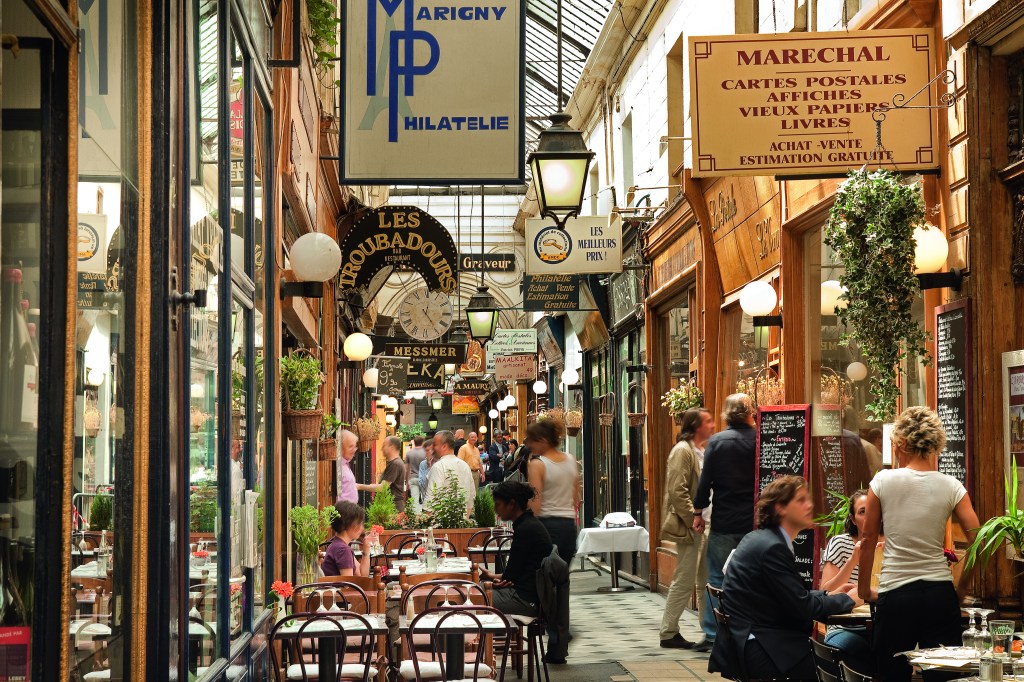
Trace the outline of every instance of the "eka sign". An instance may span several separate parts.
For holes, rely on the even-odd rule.
[[[522,182],[524,178],[524,0],[493,0],[477,4],[464,0],[446,0],[442,5],[416,0],[351,0],[342,4],[343,59],[342,182],[352,184],[477,184]]]
[[[458,253],[447,229],[425,211],[413,206],[388,206],[366,212],[360,216],[348,231],[340,244],[343,261],[338,277],[339,290],[368,288],[375,276],[386,268],[406,268],[414,270],[423,277],[429,289],[451,294],[456,290],[458,265]]]

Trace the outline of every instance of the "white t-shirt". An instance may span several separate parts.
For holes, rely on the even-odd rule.
[[[883,561],[878,592],[890,591],[915,581],[945,581],[953,579],[944,554],[944,546],[946,523],[958,503],[967,494],[963,485],[953,477],[934,471],[920,471],[904,468],[880,471],[870,483],[870,488],[880,500],[882,521],[886,539],[883,552]]]

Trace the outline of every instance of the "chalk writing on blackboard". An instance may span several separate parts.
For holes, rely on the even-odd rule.
[[[964,485],[968,485],[970,435],[970,387],[969,376],[971,364],[970,319],[970,300],[963,300],[936,309],[936,350],[935,355],[936,369],[937,413],[946,431],[946,447],[938,456],[938,470],[956,478]]]

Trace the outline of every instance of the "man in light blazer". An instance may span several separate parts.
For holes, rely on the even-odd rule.
[[[693,501],[700,476],[703,457],[703,446],[714,431],[714,418],[708,410],[695,408],[684,411],[682,416],[679,440],[670,452],[666,466],[666,482],[663,505],[663,522],[661,528],[661,539],[676,543],[676,566],[668,593],[660,633],[660,647],[690,649],[694,643],[684,639],[679,630],[679,620],[697,587],[698,611],[702,619],[706,604],[703,594],[708,575],[703,555],[705,535],[693,529],[694,506]]]
[[[757,502],[758,529],[745,536],[729,560],[723,585],[722,608],[729,619],[728,633],[720,632],[714,644],[707,670],[732,677],[743,673],[731,670],[730,660],[743,660],[748,678],[769,679],[816,680],[815,666],[809,638],[814,620],[822,620],[831,615],[850,612],[857,604],[855,586],[849,583],[834,594],[819,590],[807,590],[797,570],[792,541],[803,530],[813,526],[813,504],[806,480],[796,476],[782,476],[767,486]]]

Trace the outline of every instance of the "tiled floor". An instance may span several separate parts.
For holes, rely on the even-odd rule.
[[[569,647],[569,669],[573,665],[618,662],[630,673],[608,677],[614,682],[659,682],[663,680],[720,680],[720,676],[707,673],[707,655],[679,649],[662,649],[659,645],[659,633],[665,598],[638,585],[634,591],[614,594],[596,592],[598,587],[610,584],[610,575],[604,572],[599,576],[592,573],[573,573],[572,579],[570,611],[571,631],[574,638]],[[690,642],[703,640],[695,613],[685,612],[681,624],[681,632]],[[551,680],[558,680],[558,668],[552,668]],[[579,568],[578,559],[573,568]]]

